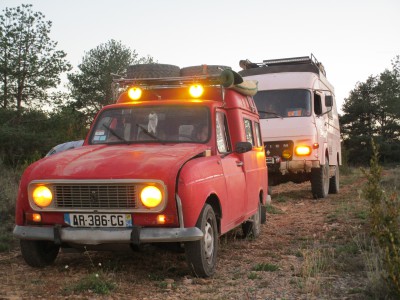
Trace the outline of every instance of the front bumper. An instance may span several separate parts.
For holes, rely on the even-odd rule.
[[[16,225],[13,232],[14,236],[20,239],[31,240],[41,240],[52,241],[57,244],[66,243],[72,243],[84,245],[94,245],[116,243],[137,244],[144,243],[171,242],[183,242],[200,240],[203,236],[203,232],[198,227],[184,228],[143,228],[135,226],[131,228],[85,228],[63,227],[56,226],[52,227],[28,226],[22,226]]]
[[[290,173],[295,173],[293,174],[305,172],[307,173],[311,172],[312,167],[313,168],[319,168],[321,163],[317,160],[302,160],[282,161],[275,158],[271,157],[272,158],[267,158],[267,162],[268,170],[271,173],[280,173],[283,175]]]

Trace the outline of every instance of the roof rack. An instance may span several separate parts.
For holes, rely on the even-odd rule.
[[[208,85],[221,85],[220,75],[200,75],[196,76],[173,77],[151,78],[126,78],[116,79],[113,81],[121,86],[129,86],[134,85],[138,86],[169,87],[181,87],[189,85],[195,83],[200,83]]]
[[[285,58],[265,60],[261,63],[253,63],[248,60],[240,60],[239,64],[243,70],[246,70],[261,67],[283,66],[294,65],[305,65],[305,64],[314,66],[321,72],[326,76],[326,72],[324,67],[321,62],[318,61],[312,53],[310,56],[293,57],[291,58]]]

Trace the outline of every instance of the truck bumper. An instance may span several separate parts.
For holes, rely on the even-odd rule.
[[[312,167],[313,168],[319,168],[320,166],[320,162],[316,160],[299,160],[285,161],[281,161],[275,162],[273,158],[267,160],[268,170],[269,172],[276,173],[280,173],[283,175],[290,173],[295,173],[293,174],[305,172],[307,173],[311,172]]]
[[[137,245],[141,243],[174,242],[183,242],[200,240],[203,236],[203,232],[198,227],[184,228],[143,228],[139,227],[125,228],[79,228],[67,227],[63,228],[58,226],[50,227],[28,226],[22,226],[16,225],[13,232],[14,236],[20,239],[31,240],[43,240],[52,241],[57,244],[66,243],[73,243],[85,245],[95,245],[111,243],[129,243]]]

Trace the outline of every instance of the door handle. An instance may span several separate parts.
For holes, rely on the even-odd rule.
[[[244,163],[241,161],[236,161],[236,165],[239,167],[243,166]]]

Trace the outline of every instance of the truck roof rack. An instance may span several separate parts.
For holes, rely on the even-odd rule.
[[[261,63],[253,63],[247,59],[245,60],[240,60],[239,64],[244,71],[238,72],[242,75],[250,75],[246,70],[258,68],[264,68],[263,72],[258,72],[262,70],[255,72],[260,74],[264,73],[285,72],[308,72],[321,73],[326,77],[326,72],[324,67],[321,62],[318,61],[312,53],[310,56],[306,56],[265,60]]]

